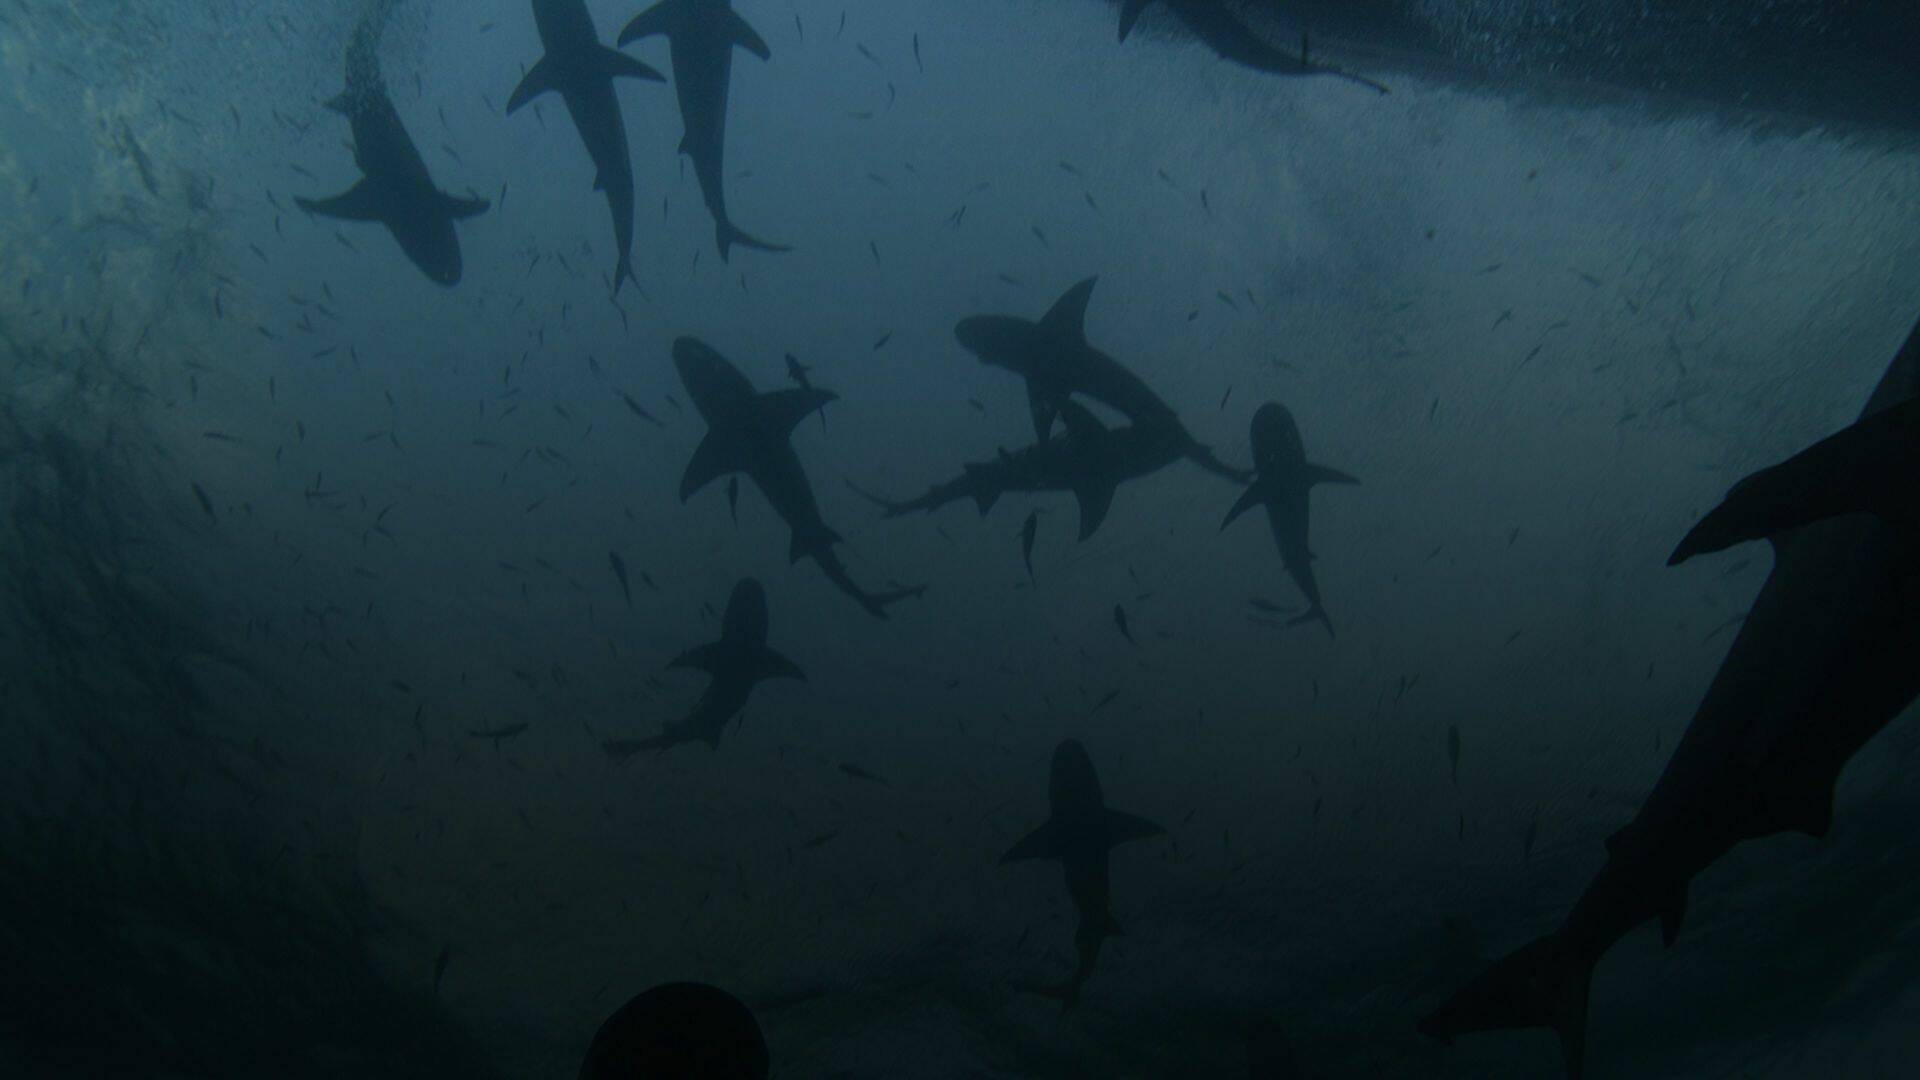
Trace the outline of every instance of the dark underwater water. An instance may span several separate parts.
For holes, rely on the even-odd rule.
[[[795,250],[717,255],[668,84],[620,87],[636,183],[635,282],[608,301],[613,235],[582,143],[557,99],[500,114],[540,46],[526,2],[401,0],[380,48],[391,96],[440,187],[494,203],[458,229],[465,276],[448,289],[419,274],[378,226],[311,218],[291,198],[341,192],[356,178],[336,95],[355,4],[5,1],[0,17],[0,1069],[21,1076],[573,1076],[600,1020],[646,986],[688,978],[728,987],[757,1011],[779,1077],[1556,1076],[1560,1055],[1543,1032],[1429,1043],[1413,1023],[1488,962],[1559,921],[1660,773],[1771,563],[1760,544],[1668,570],[1667,551],[1732,482],[1852,420],[1915,317],[1920,189],[1897,6],[1705,5],[1718,19],[1616,4],[1386,4],[1313,11],[1329,59],[1391,86],[1269,76],[1220,62],[1159,13],[1120,46],[1112,5],[1064,0],[738,0],[773,58],[735,57],[724,182],[738,222]],[[1589,1076],[1904,1076],[1920,1057],[1912,718],[1873,740],[1842,776],[1832,834],[1746,844],[1694,881],[1686,931],[1671,949],[1640,929],[1602,963],[1592,992]],[[956,344],[955,323],[983,312],[1037,319],[1072,283],[1097,274],[1087,337],[1142,377],[1227,462],[1250,462],[1249,418],[1267,400],[1293,411],[1311,456],[1362,481],[1313,493],[1312,563],[1337,631],[1281,624],[1304,608],[1262,521],[1219,527],[1240,488],[1183,460],[1122,486],[1101,529],[1081,542],[1071,495],[1018,496],[886,520],[850,486],[906,497],[1033,439],[1025,390]],[[788,550],[789,530],[752,485],[677,495],[704,428],[669,356],[683,335],[707,341],[762,390],[787,386],[786,353],[840,398],[792,435],[854,579],[929,587],[877,621]],[[1072,969],[1074,912],[1055,866],[997,860],[1048,814],[1048,756],[1069,736],[1087,745],[1109,802],[1168,830],[1112,853],[1114,937],[1072,1011],[1023,988]],[[808,677],[761,684],[722,741],[611,761],[602,742],[649,736],[688,713],[707,681],[667,662],[716,636],[730,590],[744,576],[766,585],[770,642]],[[639,9],[591,2],[604,40]],[[1815,41],[1791,73],[1767,60]],[[1030,577],[1020,531],[1038,510]],[[658,41],[627,50],[667,70]]]

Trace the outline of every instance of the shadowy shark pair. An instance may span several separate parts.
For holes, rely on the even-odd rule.
[[[1224,464],[1188,433],[1171,407],[1132,372],[1088,342],[1085,331],[1086,311],[1099,277],[1091,277],[1070,288],[1038,322],[1006,315],[972,316],[956,325],[956,340],[985,364],[1009,370],[1025,380],[1036,439],[1046,441],[1066,401],[1076,393],[1120,412],[1134,424],[1165,429],[1176,442],[1182,454],[1209,471],[1236,482],[1246,482],[1247,474]]]
[[[1303,31],[1300,52],[1297,57],[1275,48],[1233,14],[1222,0],[1159,0],[1197,38],[1222,59],[1265,73],[1286,76],[1330,76],[1353,82],[1385,95],[1390,91],[1382,84],[1334,66],[1314,62],[1311,58],[1308,39]],[[1124,44],[1140,17],[1156,0],[1123,0],[1119,28],[1119,40]]]
[[[638,740],[605,740],[603,750],[618,761],[644,750],[662,751],[684,742],[703,741],[716,750],[727,723],[740,712],[757,683],[776,678],[806,679],[798,665],[768,646],[769,615],[764,587],[754,578],[744,578],[734,587],[723,615],[721,637],[716,641],[684,652],[669,663],[667,667],[701,670],[713,678],[685,721],[666,724],[660,735]]]
[[[1111,912],[1110,850],[1121,843],[1161,835],[1166,831],[1148,819],[1106,808],[1100,783],[1085,747],[1076,739],[1059,742],[1052,756],[1049,783],[1049,819],[1004,854],[1000,865],[1024,860],[1053,859],[1062,862],[1067,889],[1077,912],[1075,943],[1078,957],[1075,969],[1065,982],[1052,986],[1022,987],[1061,1000],[1063,1012],[1076,1004],[1082,986],[1090,976],[1105,938],[1124,933]]]
[[[962,498],[973,498],[983,516],[1007,492],[1071,492],[1079,504],[1079,538],[1084,541],[1094,533],[1105,518],[1119,483],[1152,473],[1184,457],[1185,449],[1177,432],[1161,426],[1136,424],[1109,430],[1084,407],[1068,400],[1060,406],[1059,417],[1064,421],[1065,433],[1013,452],[1003,451],[995,460],[964,465],[962,475],[908,501],[892,501],[855,488],[860,495],[881,506],[889,518],[917,511],[930,512]]]
[[[886,607],[899,600],[923,594],[925,585],[874,593],[855,584],[832,548],[843,539],[825,523],[807,475],[791,444],[792,431],[801,421],[838,397],[833,392],[809,386],[758,393],[739,370],[713,349],[692,337],[681,337],[673,344],[673,358],[685,389],[709,428],[684,472],[678,495],[683,503],[697,490],[723,476],[744,472],[791,529],[789,559],[813,558],[831,582],[877,618],[887,618]]]
[[[484,199],[455,197],[438,189],[387,93],[378,59],[378,47],[389,4],[361,19],[352,33],[345,59],[345,90],[325,104],[348,119],[353,137],[353,157],[364,177],[344,194],[324,199],[295,198],[296,206],[309,213],[343,220],[380,223],[389,230],[409,260],[433,282],[450,287],[462,280],[463,264],[454,222],[484,213],[491,205]]]
[[[1657,917],[1669,946],[1682,928],[1690,880],[1741,842],[1792,830],[1820,838],[1830,829],[1837,776],[1853,755],[1914,701],[1920,690],[1920,324],[1915,327],[1876,388],[1860,421],[1792,458],[1741,481],[1676,547],[1671,563],[1754,539],[1768,538],[1775,552],[1775,565],[1674,753],[1634,820],[1607,840],[1607,861],[1557,930],[1498,961],[1421,1022],[1420,1030],[1442,1040],[1477,1031],[1544,1026],[1558,1033],[1568,1075],[1583,1073],[1590,978],[1598,961],[1630,930]]]
[[[506,105],[509,115],[548,90],[560,94],[596,169],[594,188],[605,193],[613,219],[618,254],[613,289],[633,278],[632,256],[634,185],[627,135],[613,80],[621,77],[663,82],[660,72],[614,48],[602,45],[584,0],[533,0],[533,8],[545,55],[524,76]],[[731,7],[728,0],[666,0],[633,19],[617,38],[620,47],[654,34],[667,35],[672,47],[672,68],[685,133],[679,149],[692,158],[703,196],[716,222],[718,244],[724,261],[733,243],[773,251],[788,249],[755,239],[733,225],[727,213],[722,185],[726,115],[734,47],[744,47],[763,59],[771,57],[766,45]]]

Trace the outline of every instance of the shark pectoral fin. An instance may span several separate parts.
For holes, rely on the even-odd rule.
[[[807,681],[806,674],[792,661],[769,647],[761,646],[753,657],[752,677],[756,680],[787,678]]]
[[[548,57],[542,57],[523,77],[512,93],[505,108],[506,114],[510,115],[541,94],[555,89],[552,79],[554,70]]]
[[[771,423],[784,434],[790,434],[803,420],[839,398],[833,391],[814,388],[790,388],[771,392],[763,396],[771,418]]]
[[[682,653],[667,664],[668,669],[690,669],[703,671],[711,675],[717,675],[725,655],[724,643],[715,642],[693,648]]]
[[[1055,419],[1059,415],[1060,403],[1055,396],[1043,390],[1029,379],[1028,392],[1030,413],[1037,440],[1044,442],[1049,438]]]
[[[1687,886],[1683,882],[1676,889],[1665,907],[1661,910],[1660,917],[1663,945],[1670,948],[1677,939],[1686,915],[1687,899]]]
[[[1221,525],[1223,531],[1229,526],[1240,516],[1249,510],[1262,504],[1264,500],[1263,492],[1259,483],[1248,487],[1239,499],[1231,507]]]
[[[295,198],[296,205],[308,213],[349,221],[381,221],[384,217],[378,192],[372,181],[364,178],[345,193],[328,199],[312,200],[299,197]]]
[[[598,55],[609,77],[614,78],[631,78],[655,82],[664,82],[665,78],[662,73],[637,59],[614,48],[602,47]]]
[[[983,517],[992,509],[1001,493],[1000,489],[987,475],[988,470],[978,464],[965,464],[962,471],[971,483],[970,493],[977,505],[980,513]]]
[[[480,215],[490,209],[490,201],[481,198],[461,197],[441,193],[440,200],[448,215],[455,220],[462,220]]]
[[[630,21],[617,37],[617,44],[623,47],[635,41],[657,34],[672,35],[678,26],[681,6],[680,0],[661,0],[661,2],[636,16]]]
[[[1457,1035],[1486,1031],[1542,1027],[1554,1030],[1560,1038],[1568,1077],[1575,1080],[1582,1076],[1589,992],[1593,968],[1593,961],[1562,946],[1557,935],[1533,941],[1494,964],[1417,1025],[1422,1034],[1448,1043]]]
[[[1128,841],[1148,838],[1164,834],[1166,830],[1158,824],[1138,816],[1108,809],[1106,815],[1108,842],[1110,847]]]
[[[684,503],[693,493],[719,477],[736,470],[727,447],[711,430],[698,446],[683,475],[679,490],[679,498]]]
[[[1054,335],[1068,337],[1075,341],[1084,341],[1086,312],[1093,291],[1099,279],[1095,276],[1084,280],[1067,291],[1043,317],[1040,324],[1043,330]]]
[[[1097,483],[1089,482],[1076,487],[1074,493],[1079,503],[1080,515],[1079,540],[1085,541],[1096,531],[1109,511],[1115,488],[1111,483]]]
[[[1119,41],[1123,43],[1127,40],[1137,20],[1152,0],[1125,0],[1122,7],[1119,29]]]
[[[729,11],[728,35],[736,46],[746,49],[763,61],[770,60],[770,50],[765,42],[744,19],[737,11]]]
[[[1358,485],[1360,481],[1346,473],[1324,466],[1309,464],[1305,467],[1305,477],[1310,486],[1324,483]]]
[[[1095,438],[1108,432],[1108,428],[1088,409],[1068,399],[1060,402],[1058,413],[1069,435],[1082,438]]]
[[[1052,819],[1020,840],[1001,857],[1000,865],[1018,861],[1058,857],[1063,843],[1063,831]]]

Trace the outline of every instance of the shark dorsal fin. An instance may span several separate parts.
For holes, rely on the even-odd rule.
[[[1042,329],[1052,335],[1069,337],[1076,341],[1084,341],[1086,313],[1090,298],[1099,279],[1095,276],[1084,280],[1073,287],[1057,301],[1041,320]]]

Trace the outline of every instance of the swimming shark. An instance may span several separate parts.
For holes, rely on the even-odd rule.
[[[1492,1029],[1545,1027],[1558,1034],[1568,1075],[1582,1075],[1590,979],[1596,963],[1628,931],[1657,917],[1668,945],[1683,926],[1690,880],[1739,843],[1793,830],[1819,838],[1829,832],[1837,775],[1856,752],[1915,700],[1920,681],[1920,549],[1910,525],[1914,504],[1914,402],[1920,398],[1920,325],[1916,325],[1871,396],[1859,424],[1744,482],[1675,551],[1676,560],[1764,534],[1774,548],[1774,566],[1674,753],[1635,818],[1607,841],[1607,861],[1557,929],[1496,962],[1421,1022],[1421,1031],[1440,1039]]]
[[[1050,987],[1027,987],[1062,1000],[1064,1010],[1076,1004],[1082,986],[1091,974],[1104,939],[1124,933],[1110,911],[1110,850],[1118,844],[1163,834],[1164,828],[1143,818],[1107,808],[1096,772],[1085,748],[1077,739],[1067,739],[1058,744],[1051,759],[1049,789],[1049,820],[1010,848],[1000,860],[1001,865],[1029,859],[1056,859],[1062,863],[1068,891],[1078,915],[1075,937],[1078,959],[1074,972],[1064,983]]]
[[[757,682],[784,677],[805,681],[806,676],[796,664],[767,645],[769,618],[765,589],[756,579],[744,578],[734,587],[723,616],[721,636],[717,641],[686,651],[669,663],[668,668],[704,670],[713,679],[684,722],[666,724],[661,735],[639,740],[608,740],[602,745],[608,755],[619,760],[644,750],[664,750],[682,742],[703,741],[716,750],[726,724],[741,711]]]
[[[348,118],[353,138],[353,157],[364,177],[344,194],[324,199],[294,198],[297,205],[307,213],[351,221],[377,222],[386,226],[410,261],[435,283],[450,286],[461,281],[463,265],[454,222],[481,214],[490,207],[487,199],[454,197],[438,189],[386,91],[376,52],[385,19],[363,18],[352,33],[346,55],[345,91],[325,103],[325,107]]]
[[[1071,492],[1079,503],[1080,540],[1088,539],[1104,521],[1119,483],[1149,474],[1183,458],[1186,449],[1178,435],[1165,427],[1135,424],[1116,429],[1107,428],[1085,408],[1069,400],[1060,407],[1067,433],[984,462],[966,464],[960,477],[935,486],[921,496],[905,501],[888,500],[854,488],[860,494],[881,506],[889,518],[917,511],[929,512],[963,498],[974,498],[983,516],[1007,492]]]
[[[724,990],[705,984],[684,982],[658,985],[629,1000],[597,1029],[578,1075],[578,1080],[631,1080],[635,1077],[706,1077],[715,1080],[765,1080],[770,1074],[770,1052],[757,1019],[744,1003]]]
[[[1359,484],[1357,480],[1343,472],[1307,462],[1302,437],[1291,413],[1281,404],[1269,402],[1258,408],[1251,423],[1250,438],[1257,478],[1229,511],[1221,527],[1223,531],[1242,514],[1257,506],[1264,506],[1283,564],[1310,605],[1308,611],[1288,621],[1288,626],[1319,620],[1333,636],[1333,624],[1325,611],[1312,568],[1313,555],[1308,545],[1310,488],[1320,483]]]
[[[1388,88],[1377,82],[1330,65],[1316,63],[1311,59],[1308,40],[1304,32],[1298,57],[1275,48],[1233,14],[1221,0],[1160,0],[1189,31],[1220,58],[1266,73],[1288,76],[1333,76],[1363,85],[1383,95],[1389,93]],[[1118,39],[1125,43],[1142,13],[1156,0],[1123,0]]]
[[[692,159],[704,200],[714,219],[719,253],[726,262],[733,244],[773,252],[791,249],[756,238],[735,227],[727,211],[723,183],[724,143],[734,48],[745,48],[763,61],[772,55],[766,43],[731,6],[730,0],[664,0],[636,17],[622,30],[617,43],[622,47],[656,34],[669,38],[674,83],[685,130],[679,149]]]
[[[1236,482],[1246,482],[1248,474],[1224,464],[1187,432],[1170,406],[1131,371],[1087,342],[1085,330],[1086,311],[1098,277],[1089,278],[1073,286],[1037,323],[1017,316],[985,315],[963,318],[954,329],[957,341],[984,363],[1010,371],[1026,380],[1034,429],[1037,439],[1046,441],[1065,402],[1076,392],[1121,413],[1136,425],[1161,427],[1172,433],[1188,456],[1204,468]]]
[[[523,77],[505,105],[509,116],[538,96],[549,91],[560,94],[596,170],[594,190],[604,191],[611,211],[618,253],[613,282],[616,295],[624,281],[635,280],[632,265],[634,185],[627,134],[613,80],[619,76],[664,83],[664,76],[638,60],[601,44],[584,0],[533,0],[533,11],[545,54]]]
[[[798,422],[838,397],[833,392],[812,387],[757,393],[742,373],[713,349],[694,338],[681,337],[673,345],[673,357],[684,386],[709,428],[683,474],[679,494],[682,504],[703,486],[722,476],[744,472],[792,530],[789,559],[812,558],[832,582],[876,617],[885,619],[888,604],[924,593],[924,585],[873,594],[854,583],[832,548],[843,540],[822,519],[815,495],[790,439]]]

